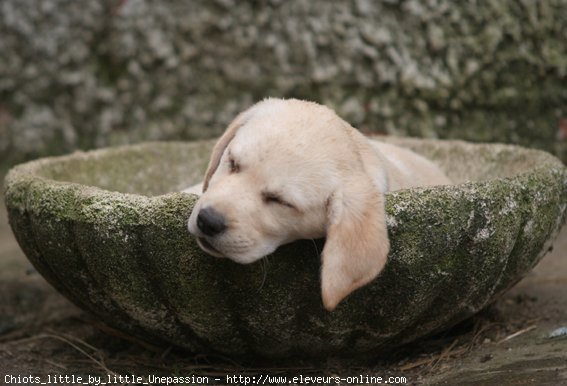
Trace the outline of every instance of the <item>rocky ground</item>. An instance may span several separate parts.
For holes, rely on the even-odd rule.
[[[551,253],[546,256],[533,272],[487,310],[447,332],[415,343],[383,358],[363,363],[329,361],[323,364],[301,363],[268,363],[264,364],[240,363],[224,358],[185,353],[166,347],[155,347],[125,336],[105,326],[70,303],[47,284],[28,262],[15,241],[8,224],[3,200],[0,204],[0,377],[0,385],[14,380],[9,376],[38,376],[48,382],[48,375],[74,374],[111,375],[120,374],[185,376],[200,375],[223,380],[218,383],[225,383],[227,374],[253,375],[258,374],[287,375],[340,375],[362,374],[406,377],[408,382],[398,384],[425,385],[557,385],[567,383],[567,335],[549,337],[552,332],[567,325],[567,226],[560,234]]]

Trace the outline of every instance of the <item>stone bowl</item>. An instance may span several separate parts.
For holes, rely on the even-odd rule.
[[[202,352],[210,352],[243,358],[315,358],[375,355],[402,344],[449,327],[481,310],[526,275],[548,250],[566,217],[567,173],[564,164],[545,152],[506,145],[472,144],[456,141],[387,139],[432,158],[447,172],[456,185],[398,191],[387,195],[387,220],[392,247],[387,267],[376,280],[351,295],[331,313],[322,308],[319,285],[320,254],[324,240],[300,241],[281,247],[269,257],[247,266],[205,255],[187,231],[186,222],[197,196],[176,192],[200,180],[213,142],[153,143],[107,149],[37,160],[14,167],[5,178],[6,200],[11,226],[22,249],[39,272],[66,297],[112,326],[140,338]]]

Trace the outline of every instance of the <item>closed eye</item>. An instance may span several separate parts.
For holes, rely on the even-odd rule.
[[[275,193],[271,192],[263,192],[262,195],[263,201],[268,204],[275,204],[284,206],[295,209],[295,207],[291,204],[283,199],[282,198],[282,197]]]
[[[230,173],[237,173],[240,171],[240,167],[239,165],[232,156],[229,156],[229,169]]]

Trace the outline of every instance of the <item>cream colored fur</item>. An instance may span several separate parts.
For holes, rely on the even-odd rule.
[[[322,254],[321,286],[324,307],[331,310],[351,292],[373,280],[384,268],[389,250],[389,242],[385,219],[384,192],[418,186],[449,184],[449,179],[430,161],[406,149],[367,139],[327,107],[311,102],[297,100],[265,99],[237,116],[214,147],[204,182],[185,191],[195,193],[202,188],[202,193],[188,221],[189,231],[196,236],[200,247],[212,255],[229,258],[240,263],[251,263],[274,251],[278,246],[298,239],[327,238]],[[201,209],[210,206],[221,213],[227,224],[227,230],[213,237],[204,236],[197,225],[197,215]]]

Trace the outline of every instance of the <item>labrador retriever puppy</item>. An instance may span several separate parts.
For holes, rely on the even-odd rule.
[[[373,280],[384,269],[390,249],[385,216],[385,192],[412,187],[449,184],[449,180],[439,168],[430,161],[406,149],[368,139],[326,107],[315,103],[292,99],[286,100],[269,98],[256,104],[236,117],[214,147],[202,186],[202,194],[188,219],[188,228],[202,249],[213,256],[226,257],[243,264],[251,263],[273,252],[278,246],[300,239],[327,238],[322,253],[321,288],[324,307],[331,311],[351,292]],[[201,184],[185,191],[194,192],[201,188]]]

